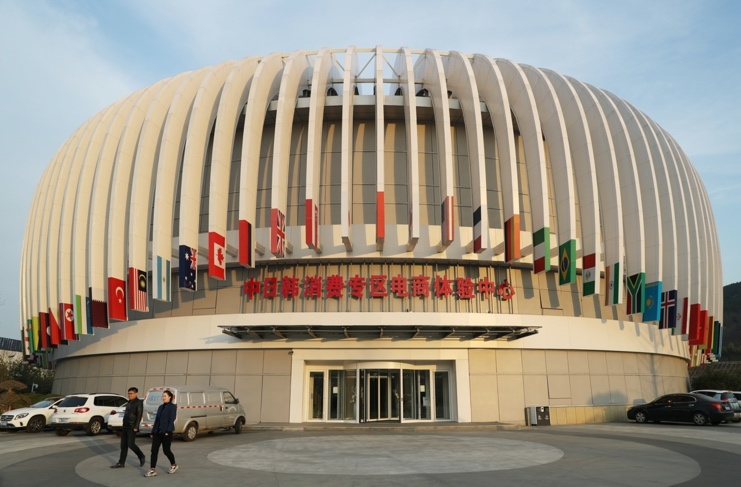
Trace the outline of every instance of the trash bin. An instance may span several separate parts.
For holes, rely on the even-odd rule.
[[[528,425],[533,426],[545,426],[550,425],[550,415],[549,406],[531,406],[526,408],[526,416]]]

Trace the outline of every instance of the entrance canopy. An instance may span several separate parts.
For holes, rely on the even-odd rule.
[[[384,338],[389,338],[397,340],[412,339],[441,340],[471,340],[475,339],[512,341],[532,335],[537,334],[540,326],[452,326],[430,325],[358,325],[352,326],[311,324],[313,325],[225,325],[219,326],[225,334],[241,339],[252,341],[275,340],[279,339],[296,340],[318,339],[327,340],[354,339],[370,340]]]

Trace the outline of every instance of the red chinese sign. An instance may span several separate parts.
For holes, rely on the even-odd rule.
[[[346,291],[351,298],[360,299],[365,297],[376,298],[383,298],[390,295],[398,298],[413,297],[429,298],[431,294],[438,298],[453,296],[463,300],[475,299],[478,295],[487,299],[494,295],[504,300],[510,300],[514,294],[514,290],[506,278],[501,285],[484,277],[476,281],[468,277],[448,278],[447,275],[435,276],[434,280],[424,275],[416,275],[409,278],[399,275],[390,278],[386,275],[372,275],[367,278],[357,274],[346,279],[339,275],[330,275],[325,278],[319,275],[307,276],[302,279],[292,276],[285,276],[279,279],[275,277],[266,277],[262,280],[251,278],[243,283],[243,294],[250,299],[257,297],[272,299],[281,296],[286,299],[297,298],[301,296],[305,299],[343,298]]]

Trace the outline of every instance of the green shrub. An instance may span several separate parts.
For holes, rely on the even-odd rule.
[[[706,367],[702,373],[691,380],[691,390],[704,389],[713,389],[737,391],[741,391],[741,370],[736,372],[716,370],[712,367]]]

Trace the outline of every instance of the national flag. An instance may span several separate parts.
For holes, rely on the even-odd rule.
[[[712,353],[717,356],[720,354],[721,347],[720,347],[722,332],[721,323],[718,321],[713,321],[713,336]]]
[[[226,244],[225,237],[216,232],[209,232],[209,263],[208,272],[209,276],[221,280],[225,280],[225,275],[226,259],[225,248]]]
[[[197,290],[197,249],[186,245],[179,245],[179,285],[180,289],[195,291]]]
[[[582,271],[583,291],[583,296],[589,296],[597,293],[597,283],[596,254],[594,253],[584,255],[582,261],[583,267]]]
[[[441,240],[444,245],[450,244],[454,239],[454,196],[446,196],[441,206],[442,236]]]
[[[559,285],[569,284],[576,281],[576,268],[575,264],[576,246],[576,240],[572,239],[560,245],[559,250]]]
[[[42,349],[46,349],[49,348],[49,328],[48,313],[44,312],[39,312],[40,334],[40,344]]]
[[[239,261],[241,265],[250,268],[254,267],[254,257],[253,253],[254,249],[252,230],[252,224],[246,220],[239,220]]]
[[[56,313],[50,308],[48,308],[49,323],[50,335],[50,344],[53,348],[57,348],[61,343],[61,335],[58,321],[56,317]]]
[[[684,297],[682,301],[682,309],[680,313],[678,310],[677,317],[677,324],[678,324],[682,334],[689,335],[689,318],[690,310],[688,297]]]
[[[533,234],[533,263],[534,267],[533,272],[536,274],[544,271],[550,267],[550,232],[548,227],[544,227]]]
[[[660,321],[660,328],[675,329],[677,321],[677,290],[670,290],[668,291],[662,292],[662,297]]]
[[[473,213],[473,253],[479,253],[483,251],[482,244],[482,233],[481,214],[482,210],[480,205]]]
[[[170,260],[158,255],[154,261],[153,272],[153,287],[152,298],[161,301],[169,302],[171,298],[171,265]]]
[[[125,280],[114,277],[108,277],[108,301],[109,305],[108,312],[108,317],[113,320],[127,321],[126,292],[125,293],[126,285]]]
[[[30,328],[31,334],[31,338],[30,342],[31,342],[32,351],[34,352],[40,349],[40,328],[39,317],[35,314],[31,319]]]
[[[376,202],[376,241],[380,243],[385,240],[385,195],[383,191],[377,191]]]
[[[147,274],[146,271],[139,270],[133,267],[129,267],[128,274],[129,304],[129,309],[136,311],[148,312]]]
[[[312,249],[316,249],[316,235],[314,231],[314,223],[313,200],[311,199],[307,199],[305,205],[305,240],[308,247]]]
[[[662,306],[660,301],[662,294],[662,281],[657,281],[646,284],[645,289],[645,302],[643,316],[643,322],[656,322],[660,321]]]
[[[692,345],[702,347],[705,343],[705,334],[708,311],[702,309],[700,304],[693,304],[690,308],[690,329],[689,344]]]
[[[714,316],[709,315],[709,309],[706,313],[707,315],[703,325],[705,325],[704,342],[705,349],[709,352],[712,347],[713,333],[713,326]]]
[[[25,326],[21,325],[21,330],[23,341],[23,348],[24,346],[23,353],[25,357],[30,356],[31,352],[29,333],[30,325],[30,320],[27,320]]]
[[[626,281],[628,294],[627,303],[627,315],[642,313],[644,312],[645,303],[644,299],[645,291],[645,273],[641,272],[627,277]]]
[[[277,257],[284,257],[285,255],[286,244],[285,223],[285,216],[278,208],[271,208],[271,253]]]
[[[700,335],[700,329],[701,307],[699,303],[690,305],[689,310],[689,345],[696,345],[699,343]]]
[[[86,300],[79,294],[75,296],[73,307],[75,318],[75,333],[78,335],[85,335],[90,334],[88,323],[87,305]]]
[[[88,292],[90,303],[90,323],[93,327],[104,328],[108,328],[108,318],[107,303],[103,300],[96,299],[97,296],[101,296],[105,293],[99,290],[94,291],[92,287],[89,287]]]
[[[514,215],[505,222],[504,234],[505,240],[505,261],[508,262],[521,258],[520,235],[520,214]]]
[[[607,265],[605,265],[605,280],[607,288],[605,300],[605,306],[613,306],[622,303],[622,272],[620,268],[620,262],[615,263]]]
[[[60,303],[59,307],[60,309],[60,318],[63,323],[64,333],[64,340],[67,341],[74,340],[78,340],[75,331],[75,326],[73,306],[71,303]]]

